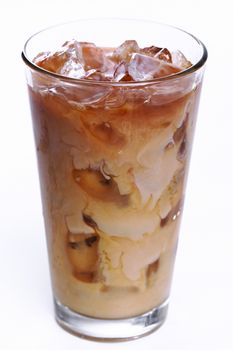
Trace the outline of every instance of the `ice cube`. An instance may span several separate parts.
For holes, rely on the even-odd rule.
[[[105,80],[103,73],[100,72],[95,69],[91,69],[87,71],[85,77],[86,79],[91,80],[100,81]]]
[[[83,67],[80,63],[73,59],[69,59],[59,71],[60,74],[70,77],[78,79],[84,78],[86,75],[86,73]]]
[[[86,74],[84,67],[81,63],[80,59],[77,55],[77,41],[73,40],[65,42],[62,46],[63,50],[62,52],[61,50],[61,55],[63,55],[65,60],[64,61],[62,65],[56,70],[57,73],[70,77],[78,79],[84,78]]]
[[[177,50],[173,52],[172,53],[172,60],[173,64],[181,69],[186,69],[192,66],[192,63],[189,61],[187,59],[183,54],[181,51]]]
[[[45,52],[41,52],[38,54],[37,55],[33,60],[34,63],[38,65],[49,57],[51,53],[49,52],[51,51],[47,51]]]
[[[137,54],[133,54],[131,60],[129,64],[128,71],[130,75],[135,81],[148,80],[152,79],[155,71],[159,69],[160,63],[160,61],[153,58],[149,56],[135,53]]]
[[[63,43],[62,47],[66,49],[66,50],[70,49],[72,50],[76,50],[76,45],[77,41],[74,39],[67,41],[64,43]]]
[[[79,60],[83,66],[86,72],[85,78],[91,79],[99,81],[112,80],[115,69],[115,63],[109,58],[104,49],[95,46],[94,44],[85,42],[77,42],[76,47],[76,53]]]
[[[149,46],[151,47],[146,47],[140,50],[140,53],[163,60],[167,62],[172,63],[172,57],[170,51],[166,48],[161,48],[153,46]]]
[[[163,49],[158,47],[152,46],[148,47],[146,47],[140,50],[140,53],[145,54],[149,56],[154,56]]]
[[[172,58],[171,54],[169,50],[165,48],[161,49],[155,56],[157,58],[158,56],[158,58],[167,62],[172,63]]]
[[[81,42],[77,42],[76,45],[76,53],[77,57],[79,60],[83,65],[86,71],[91,69],[95,69],[101,71],[105,71],[105,57],[103,49],[96,47],[93,43]]]
[[[177,67],[175,67],[171,64],[160,59],[145,55],[136,53],[137,54],[133,54],[130,62],[128,68],[129,75],[136,81],[143,81],[148,80],[159,77],[167,76],[176,73],[180,71]]]
[[[41,67],[42,68],[51,72],[58,73],[59,70],[61,69],[68,59],[67,54],[65,51],[60,51],[53,54],[50,52],[48,52],[44,54],[40,54],[34,59],[34,63]]]
[[[112,81],[113,79],[114,70],[111,71],[101,72],[95,69],[91,69],[87,71],[86,74],[85,78],[89,80],[102,81]]]
[[[128,64],[126,62],[122,61],[116,66],[113,77],[114,81],[118,82],[121,81],[128,81],[132,80],[132,79],[128,72]]]
[[[130,59],[132,54],[135,53],[139,53],[140,51],[140,49],[136,41],[134,40],[127,40],[122,44],[115,50],[114,51],[112,55],[112,58],[118,62],[125,61],[125,62],[129,62]]]
[[[76,54],[76,40],[66,41],[62,46],[62,49],[54,53],[50,52],[40,53],[42,54],[37,55],[34,61],[37,65],[49,71],[73,77],[85,76],[81,72],[80,62],[79,61]],[[76,63],[79,66],[75,67]]]

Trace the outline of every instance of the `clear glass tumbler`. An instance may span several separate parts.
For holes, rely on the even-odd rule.
[[[167,312],[169,294],[175,258],[189,162],[205,63],[207,58],[206,48],[197,38],[177,28],[148,21],[104,19],[98,20],[82,20],[49,28],[34,35],[26,42],[22,56],[25,63],[38,161],[44,217],[55,307],[56,319],[61,326],[71,332],[86,338],[116,341],[135,338],[152,332],[164,322]],[[192,62],[192,66],[177,74],[147,81],[127,82],[112,82],[74,79],[47,71],[35,65],[32,60],[38,53],[54,50],[66,41],[75,38],[79,41],[93,42],[100,47],[117,47],[127,39],[136,39],[141,47],[154,45],[180,51]]]

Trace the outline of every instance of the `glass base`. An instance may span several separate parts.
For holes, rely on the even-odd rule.
[[[57,300],[55,299],[54,303],[55,305],[55,313],[58,324],[67,331],[73,334],[90,340],[101,341],[108,341],[113,342],[131,340],[144,336],[158,329],[164,322],[166,318],[168,307],[168,299],[164,303],[144,314],[129,318],[117,319],[101,319],[85,316],[75,312],[63,305]]]

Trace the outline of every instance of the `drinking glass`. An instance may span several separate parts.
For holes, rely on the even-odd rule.
[[[192,35],[174,27],[147,21],[109,19],[93,20],[77,21],[52,27],[35,34],[26,42],[22,55],[26,68],[26,73],[32,116],[41,189],[41,193],[54,300],[56,320],[65,329],[80,336],[98,340],[118,341],[135,338],[150,333],[162,325],[166,317],[180,224],[184,201],[186,182],[205,63],[207,58],[207,51],[202,42]],[[124,81],[120,82],[84,80],[60,75],[37,66],[33,60],[38,53],[57,50],[65,41],[75,39],[81,42],[93,42],[102,48],[115,48],[127,39],[136,39],[140,47],[155,45],[167,48],[171,51],[179,50],[177,61],[185,59],[181,52],[193,64],[179,73],[146,81]]]

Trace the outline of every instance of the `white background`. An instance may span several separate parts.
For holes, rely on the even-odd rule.
[[[1,228],[0,251],[0,348],[6,350],[11,349],[35,350],[114,349],[136,349],[152,348],[164,350],[215,349],[228,350],[233,349],[233,234],[232,224],[233,170],[233,116],[232,109],[233,91],[232,87],[233,75],[232,14],[231,1],[179,0],[159,0],[76,1],[23,0],[19,1],[1,0],[0,7],[0,36],[1,40],[0,67],[0,119],[0,164],[1,188],[0,201]],[[29,35],[49,25],[74,19],[99,16],[126,17],[150,19],[179,26],[200,38],[208,48],[209,56],[200,106],[185,206],[168,319],[165,324],[158,332],[136,341],[116,344],[104,344],[87,341],[77,338],[63,331],[54,321],[41,207],[34,147],[23,65],[20,55],[24,42]]]

